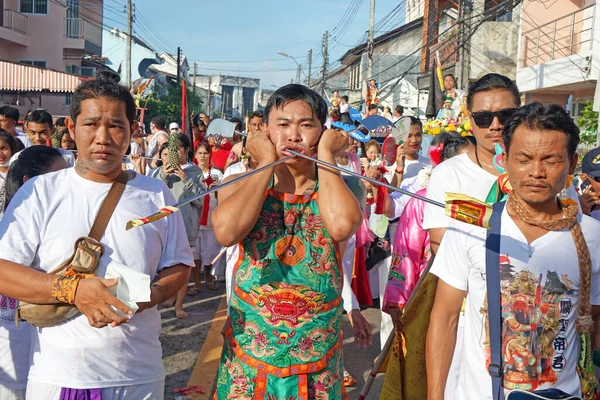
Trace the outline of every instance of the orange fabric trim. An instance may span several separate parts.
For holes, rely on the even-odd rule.
[[[295,204],[301,204],[306,203],[312,200],[316,200],[318,197],[318,192],[314,192],[308,195],[298,195],[287,193],[279,192],[273,189],[274,188],[269,188],[267,194],[267,195],[272,197],[277,200]]]
[[[281,378],[285,378],[294,375],[298,375],[312,373],[322,370],[333,357],[336,351],[340,351],[342,343],[343,335],[340,333],[338,341],[321,359],[315,362],[306,364],[295,364],[288,367],[280,368],[259,360],[245,353],[235,339],[230,325],[226,331],[226,340],[229,340],[235,355],[241,362],[249,366],[258,370],[259,374],[264,372],[269,375],[273,375]]]
[[[305,374],[300,374],[302,375],[298,375],[298,400],[308,400],[308,376]]]
[[[242,290],[235,284],[233,290],[236,295],[242,300],[247,303],[253,306],[257,306],[255,299],[252,295]],[[324,304],[320,309],[318,313],[324,313],[329,311],[335,308],[340,305],[342,300],[341,295],[337,298],[329,302]]]
[[[254,394],[253,399],[258,400],[262,400],[266,398],[266,394],[268,375],[267,373],[259,371],[256,378]]]

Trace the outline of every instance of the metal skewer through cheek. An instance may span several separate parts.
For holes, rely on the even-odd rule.
[[[248,172],[232,180],[220,185],[216,186],[178,203],[172,206],[178,208],[181,206],[189,203],[200,198],[238,182],[251,176],[257,174],[289,160],[294,158],[294,156],[289,156],[284,158],[283,158],[257,169]]]
[[[445,208],[445,204],[431,199],[394,186],[362,175],[358,173],[341,168],[336,165],[296,152],[292,150],[287,150],[286,153],[309,160],[336,170],[356,177],[369,182],[374,185],[385,187],[392,191],[396,191],[409,196],[440,207]],[[459,213],[469,217],[477,219],[477,217],[465,213],[459,210]]]

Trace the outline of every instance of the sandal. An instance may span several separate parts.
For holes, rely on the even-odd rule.
[[[356,383],[356,379],[350,375],[347,371],[344,370],[343,377],[343,383],[344,387],[353,387]]]
[[[214,277],[212,282],[207,284],[208,288],[211,290],[218,290],[219,286],[219,284],[218,282]]]
[[[201,293],[201,288],[195,287],[191,287],[193,288],[188,289],[186,293],[189,296],[193,297]]]

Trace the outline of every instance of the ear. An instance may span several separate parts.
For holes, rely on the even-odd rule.
[[[502,154],[502,158],[504,166],[505,171],[506,171],[508,156],[507,152],[505,149]]]
[[[66,117],[65,120],[65,124],[69,131],[70,136],[73,141],[75,141],[75,123],[71,117]]]
[[[25,184],[30,178],[31,177],[25,176],[23,178],[23,184]]]
[[[575,173],[576,169],[579,159],[579,157],[577,153],[576,153],[572,156],[569,169],[569,175],[573,175]]]

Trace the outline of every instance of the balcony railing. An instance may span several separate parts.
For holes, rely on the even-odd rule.
[[[78,18],[65,18],[65,37],[73,39],[83,39],[88,41],[97,45],[101,45],[102,41],[102,31],[100,27],[93,24],[88,21]]]
[[[22,34],[26,34],[27,29],[27,16],[18,12],[14,10],[8,9],[3,9],[3,20],[1,26],[5,28],[9,29]]]
[[[596,9],[595,4],[587,7],[540,26],[538,26],[522,34],[520,66],[521,68],[533,66],[554,60],[578,54],[584,51],[592,51],[594,31],[594,22]]]

